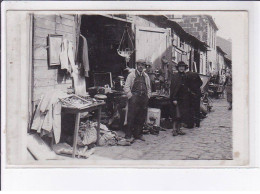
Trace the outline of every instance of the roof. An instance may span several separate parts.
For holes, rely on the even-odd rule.
[[[213,26],[216,30],[219,30],[213,18],[211,18],[213,17],[209,15],[205,15]]]
[[[226,53],[220,48],[222,47],[217,46],[217,51],[222,53],[222,54],[226,55]]]
[[[231,60],[224,56],[224,60],[227,65],[232,66],[232,61]]]
[[[217,36],[217,41],[216,39],[217,46],[218,46],[227,54],[226,57],[227,58],[230,60],[232,60],[232,42],[221,37]]]

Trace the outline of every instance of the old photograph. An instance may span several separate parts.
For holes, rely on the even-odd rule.
[[[234,151],[233,98],[233,60],[234,38],[229,25],[234,15],[229,17],[230,12],[220,13],[214,12],[196,13],[185,11],[157,12],[152,13],[130,11],[118,13],[100,11],[95,13],[86,12],[64,13],[59,11],[48,13],[39,11],[26,13],[26,27],[21,27],[21,31],[26,30],[26,40],[22,40],[28,45],[26,66],[20,67],[29,69],[25,75],[28,81],[25,92],[27,97],[27,125],[21,140],[25,149],[23,153],[24,164],[37,165],[43,164],[58,165],[60,161],[67,165],[78,162],[82,165],[92,163],[100,165],[106,162],[120,161],[135,162],[136,166],[139,162],[166,161],[233,161],[234,157],[239,158],[240,152]],[[12,154],[8,155],[8,151],[16,153],[12,147],[7,145],[7,162],[15,165],[17,155]],[[238,13],[242,26],[246,17]],[[247,38],[246,34],[239,34],[242,40]],[[11,143],[7,138],[7,144]]]

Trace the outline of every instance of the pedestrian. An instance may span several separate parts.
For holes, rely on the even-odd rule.
[[[188,125],[188,128],[193,128],[195,123],[196,128],[197,127],[200,127],[200,112],[201,94],[202,96],[201,91],[200,87],[201,87],[203,83],[198,73],[196,72],[189,71],[185,74],[187,74],[188,87],[190,91],[190,117]]]
[[[149,76],[144,72],[146,63],[144,60],[138,60],[136,63],[136,69],[129,74],[127,78],[125,83],[124,90],[128,98],[128,102],[127,125],[125,139],[132,139],[132,135],[135,139],[141,139],[139,140],[145,141],[145,140],[142,134],[142,130],[144,125],[147,113],[147,111],[148,101],[151,95],[151,89]]]
[[[189,89],[187,83],[187,76],[185,72],[188,67],[189,66],[182,61],[180,61],[177,65],[177,70],[178,72],[173,74],[172,76],[170,90],[170,99],[172,103],[173,123],[173,136],[180,135],[185,135],[185,134],[181,129],[181,127],[185,124],[187,125],[189,117]]]
[[[227,97],[227,101],[229,104],[228,110],[231,110],[232,108],[232,76],[231,71],[227,71],[226,75],[226,79],[224,83],[224,86],[226,91]]]

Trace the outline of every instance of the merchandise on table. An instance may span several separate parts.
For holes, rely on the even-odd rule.
[[[74,95],[69,97],[61,99],[60,99],[62,103],[63,108],[64,107],[73,108],[82,109],[90,106],[93,105],[103,102],[104,101],[99,101],[95,99],[88,97],[80,97],[76,95]]]

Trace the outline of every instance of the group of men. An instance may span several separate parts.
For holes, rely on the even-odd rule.
[[[178,73],[173,73],[171,81],[170,92],[170,97],[172,104],[171,109],[173,121],[173,136],[186,134],[180,129],[183,127],[191,128],[195,127],[200,127],[200,102],[201,92],[200,88],[202,84],[202,81],[197,73],[193,72],[186,72],[189,66],[182,61],[177,64]],[[143,126],[145,122],[147,111],[148,101],[151,95],[151,90],[150,79],[147,73],[145,73],[146,62],[143,60],[138,60],[136,63],[136,69],[129,74],[126,80],[124,90],[128,98],[127,125],[125,137],[127,139],[139,139],[145,141],[142,132]]]

